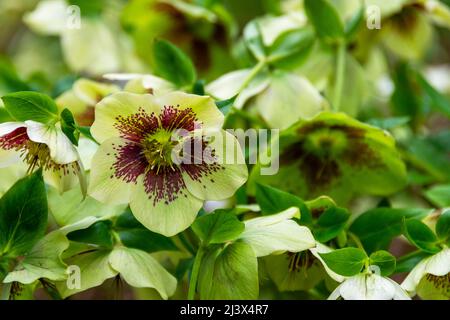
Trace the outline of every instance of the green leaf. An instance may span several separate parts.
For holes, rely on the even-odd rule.
[[[265,59],[266,55],[265,48],[262,38],[260,28],[257,21],[253,20],[247,24],[244,30],[244,37],[245,43],[248,48],[257,60],[261,61]]]
[[[233,213],[226,210],[217,210],[212,214],[205,215],[196,219],[192,226],[192,228],[198,237],[206,244],[212,244],[223,243],[234,240],[244,231],[245,226]]]
[[[5,278],[4,282],[8,283],[16,281],[25,284],[30,284],[41,278],[48,279],[54,281],[62,281],[67,277],[66,272],[66,266],[61,259],[61,255],[69,246],[69,242],[62,232],[54,231],[46,236],[38,242],[26,256],[24,260]]]
[[[95,223],[86,229],[78,230],[68,233],[67,236],[69,240],[73,241],[102,246],[106,248],[113,248],[112,221],[100,221]]]
[[[269,49],[268,58],[271,65],[280,68],[291,69],[297,66],[302,62],[303,62],[310,52],[315,42],[314,32],[309,28],[302,28],[304,29],[295,30],[284,33],[279,37]]]
[[[202,300],[226,300],[230,299],[237,300],[246,299],[244,300],[257,299],[259,294],[257,258],[250,245],[239,241],[228,245],[223,248],[219,246],[212,249],[204,256],[199,275],[198,289]]]
[[[177,284],[176,278],[174,277],[167,271],[150,255],[144,251],[122,247],[118,247],[114,249],[109,258],[110,263],[113,269],[117,270],[128,284],[134,287],[141,288],[153,288],[158,291],[162,298],[165,299],[174,294]]]
[[[338,274],[345,276],[353,276],[360,273],[368,258],[366,254],[363,250],[355,248],[346,248],[342,249],[335,250],[329,253],[320,254],[325,263],[330,269]]]
[[[193,85],[196,78],[196,72],[193,64],[189,57],[182,51],[168,41],[158,40],[154,42],[153,50],[156,74],[170,81],[180,87]]]
[[[325,243],[333,239],[338,236],[341,232],[345,228],[346,224],[350,217],[350,213],[346,209],[337,207],[331,207],[321,214],[316,224],[315,228],[313,228],[315,238],[320,242]]]
[[[419,250],[419,251],[408,254],[399,258],[396,265],[395,273],[400,273],[409,272],[415,268],[419,262],[430,256],[429,253],[424,252]]]
[[[9,122],[14,121],[14,120],[11,116],[7,111],[6,109],[0,106],[0,123]]]
[[[90,127],[86,126],[77,126],[77,129],[82,135],[91,140],[94,142],[98,143],[92,135],[90,131]]]
[[[404,231],[405,235],[411,243],[420,249],[426,252],[432,253],[436,253],[441,249],[437,245],[437,239],[435,235],[431,229],[425,224],[418,220],[409,220],[405,222],[405,229]]]
[[[417,87],[413,81],[413,72],[410,67],[406,64],[402,62],[397,68],[393,74],[393,78],[395,86],[394,92],[391,98],[392,105],[395,115],[406,116],[412,119],[412,124],[416,125],[419,117],[422,111],[421,102],[418,95],[417,91]]]
[[[365,6],[361,6],[361,7],[351,18],[346,24],[345,27],[345,34],[348,41],[353,39],[358,32],[360,28],[363,24],[365,20]]]
[[[78,130],[77,131],[77,126],[74,118],[73,115],[70,110],[66,108],[61,113],[61,128],[63,132],[69,139],[74,145],[78,146],[79,134],[80,134]]]
[[[450,240],[450,209],[446,209],[441,215],[438,220],[436,226],[436,233],[439,238],[445,240],[445,239]]]
[[[370,260],[370,265],[375,265],[379,267],[381,272],[382,277],[383,276],[388,276],[392,274],[395,270],[396,268],[396,259],[393,255],[386,251],[382,250],[381,251],[377,251],[371,254],[369,258]]]
[[[0,92],[5,93],[31,90],[30,86],[26,83],[21,80],[17,74],[16,70],[14,70],[14,67],[11,62],[4,59],[0,57]]]
[[[237,97],[238,96],[234,96],[234,97],[224,100],[216,102],[216,105],[223,114],[226,115],[230,112],[232,108]]]
[[[306,13],[309,19],[315,28],[317,35],[321,38],[325,40],[337,40],[344,37],[345,35],[343,23],[335,7],[327,0],[305,0],[304,3]]]
[[[47,224],[48,211],[46,193],[41,169],[33,174],[22,179],[15,183],[4,195],[0,200],[0,257],[4,255],[11,257],[16,257],[27,253],[44,234]]]
[[[269,215],[281,212],[289,208],[294,207],[299,208],[301,217],[300,220],[304,223],[308,223],[312,222],[312,219],[310,211],[303,201],[298,197],[292,194],[271,187],[266,185],[260,184],[256,184],[256,201],[260,206],[263,214]]]
[[[419,73],[417,73],[418,81],[424,91],[424,94],[427,96],[431,103],[431,107],[440,112],[450,118],[450,100],[445,96],[438,91]]]
[[[390,117],[392,118],[387,118],[371,119],[367,121],[367,123],[380,128],[383,129],[387,130],[395,128],[402,126],[406,124],[410,121],[410,117]]]
[[[203,80],[199,80],[195,82],[192,89],[192,93],[196,95],[205,95],[205,81]]]
[[[89,0],[68,0],[68,1],[71,5],[75,5],[79,7],[81,12],[82,16],[96,17],[100,15],[105,7],[107,5],[105,0],[93,0],[95,1]]]
[[[149,253],[161,251],[177,251],[178,249],[171,239],[142,227],[143,228],[138,228],[119,231],[118,233],[121,241],[126,247],[138,249],[142,250]]]
[[[444,184],[442,185],[438,185],[434,186],[426,191],[425,193],[425,197],[434,204],[439,207],[442,208],[450,206],[450,184]]]
[[[366,251],[370,253],[379,250],[388,248],[393,238],[400,236],[403,230],[403,222],[405,218],[408,219],[415,218],[419,219],[428,215],[430,211],[429,209],[416,209],[412,208],[408,209],[395,209],[382,207],[367,211],[358,217],[353,223],[350,228],[350,231],[354,233],[361,241]]]
[[[2,97],[5,107],[9,114],[18,121],[32,120],[43,123],[48,123],[54,121],[58,118],[57,114],[58,110],[56,103],[48,96],[40,93],[28,91],[24,91],[8,94]]]

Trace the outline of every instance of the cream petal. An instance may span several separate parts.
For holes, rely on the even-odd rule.
[[[415,292],[416,288],[420,281],[426,274],[426,267],[428,263],[429,259],[428,257],[420,262],[415,266],[404,280],[401,285],[401,287],[405,290],[409,292]]]
[[[45,125],[45,124],[30,120],[25,122],[27,127],[27,133],[30,139],[35,142],[45,144],[49,147],[50,151],[50,155],[53,161],[58,164],[67,164],[78,160],[78,154],[75,147],[66,135],[62,131],[58,126]]]
[[[366,275],[362,274],[359,274],[348,279],[341,284],[339,288],[340,295],[343,299],[348,300],[366,300],[367,294],[366,279]]]
[[[134,186],[134,182],[128,183],[121,179],[115,176],[113,166],[117,161],[115,148],[127,143],[127,141],[121,138],[111,138],[104,142],[103,142],[92,159],[93,166],[91,167],[90,182],[88,188],[88,194],[95,199],[101,202],[113,205],[125,204],[129,202],[132,188]]]
[[[429,258],[426,268],[426,273],[428,273],[437,276],[443,276],[449,273],[450,273],[450,248],[446,248]]]
[[[172,92],[158,97],[156,97],[157,104],[162,107],[167,106],[172,106],[180,110],[191,108],[195,114],[202,128],[212,128],[221,129],[224,121],[224,116],[217,107],[214,101],[211,97],[188,94],[181,92]]]
[[[34,31],[41,34],[46,35],[57,35],[61,34],[66,27],[67,15],[67,9],[68,7],[65,1],[59,0],[48,0],[39,2],[35,10],[29,13],[24,16],[24,22]]]
[[[315,241],[310,230],[306,227],[302,226],[290,219],[299,213],[297,208],[290,208],[284,212],[266,217],[261,217],[245,221],[245,229],[239,238],[250,244],[258,257],[266,256],[272,254],[278,254],[286,251],[293,252],[299,252],[311,248],[315,245]]]
[[[183,191],[183,194],[179,193],[177,197],[169,202],[168,199],[159,199],[159,201],[155,201],[158,190],[152,190],[153,194],[148,194],[145,189],[143,176],[138,179],[136,186],[132,189],[130,207],[133,214],[136,218],[140,222],[151,231],[156,232],[169,237],[185,230],[193,223],[197,215],[203,204],[203,201],[195,197],[186,190]],[[164,185],[169,186],[166,182]]]
[[[26,127],[26,124],[21,122],[3,122],[5,123],[0,123],[0,137],[1,137],[12,132],[17,129],[22,127]]]
[[[98,142],[101,143],[110,138],[120,136],[120,131],[116,128],[117,118],[119,116],[124,118],[138,113],[141,108],[149,115],[153,113],[159,114],[161,108],[155,100],[155,97],[149,94],[137,94],[126,92],[117,92],[105,98],[96,105],[95,110],[95,120],[91,128],[91,133]]]

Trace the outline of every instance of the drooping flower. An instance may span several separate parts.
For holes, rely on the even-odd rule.
[[[43,168],[45,177],[47,182],[62,191],[69,189],[75,185],[77,181],[76,176],[79,180],[83,189],[85,188],[84,177],[84,170],[79,157],[77,150],[61,129],[59,124],[45,124],[35,121],[29,120],[24,122],[6,122],[0,124],[0,164],[3,165],[15,163],[11,160],[22,160],[28,167],[28,172],[31,172],[38,168]]]
[[[423,299],[437,299],[446,300],[450,299],[450,249],[446,247],[436,254],[426,258],[419,263],[408,275],[401,285],[406,291],[412,294],[418,293],[416,294]]]
[[[406,169],[396,149],[394,140],[387,132],[377,128],[360,122],[342,113],[335,113],[323,112],[312,119],[299,121],[288,129],[281,133],[279,140],[280,167],[278,173],[270,176],[261,174],[262,164],[254,166],[250,179],[250,192],[256,183],[265,184],[299,195],[304,198],[312,198],[325,194],[333,198],[339,204],[347,202],[355,194],[389,195],[403,187],[406,181]]]
[[[350,300],[410,300],[410,298],[406,292],[394,281],[388,278],[371,272],[362,273],[347,279],[334,290],[329,297],[328,300],[335,300],[339,299]]]
[[[175,92],[162,96],[121,92],[107,97],[96,106],[96,119],[91,129],[93,136],[101,145],[93,159],[89,194],[100,201],[115,204],[130,203],[131,210],[137,219],[150,230],[169,236],[173,235],[185,229],[192,223],[205,200],[219,200],[229,198],[247,180],[247,168],[237,140],[230,134],[221,129],[224,119],[211,98]],[[229,162],[231,153],[233,159]]]

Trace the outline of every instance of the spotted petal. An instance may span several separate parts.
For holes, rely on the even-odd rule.
[[[221,130],[209,130],[200,132],[211,141],[201,155],[195,155],[195,159],[199,159],[202,163],[196,164],[183,164],[183,177],[189,191],[195,196],[204,200],[223,200],[233,196],[237,189],[245,183],[248,177],[248,173],[244,157],[242,153],[241,148],[236,138],[228,132]],[[196,153],[195,145],[190,152]],[[199,137],[196,141],[200,141]],[[202,149],[199,146],[198,150]],[[193,134],[197,137],[196,133]]]
[[[116,176],[114,166],[117,160],[116,154],[118,146],[122,146],[128,144],[128,141],[121,138],[110,138],[101,145],[92,159],[92,161],[95,165],[91,168],[90,183],[88,189],[88,194],[99,201],[113,205],[114,204],[125,204],[129,202],[131,191],[131,187],[135,183],[128,183],[119,176]],[[127,165],[133,166],[133,162]]]
[[[224,121],[224,115],[219,110],[215,104],[213,99],[207,96],[203,96],[181,93],[183,92],[173,92],[159,97],[157,97],[157,102],[160,107],[169,106],[182,110],[189,108],[194,112],[198,121],[202,123],[202,128],[221,128]]]
[[[172,236],[188,228],[193,222],[204,202],[197,198],[187,191],[183,186],[183,182],[172,177],[156,176],[141,177],[138,180],[137,184],[133,189],[131,196],[130,207],[133,214],[143,225],[152,231],[168,236]]]

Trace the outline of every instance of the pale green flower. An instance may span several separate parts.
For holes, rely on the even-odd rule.
[[[441,251],[436,254],[426,258],[420,262],[416,266],[408,275],[401,285],[405,290],[412,294],[416,293],[423,299],[437,299],[446,300],[450,299],[450,249],[446,247]]]
[[[122,92],[107,97],[96,106],[96,119],[91,129],[93,136],[101,145],[94,158],[89,189],[89,194],[100,201],[112,204],[120,204],[129,203],[134,216],[145,226],[151,230],[168,236],[172,236],[190,226],[205,200],[220,200],[229,198],[247,179],[247,169],[239,144],[235,138],[221,129],[224,117],[209,97],[192,95],[176,92],[160,96]],[[232,152],[235,157],[230,163],[228,151]],[[193,145],[194,153],[185,149]],[[196,148],[203,154],[196,154]]]

